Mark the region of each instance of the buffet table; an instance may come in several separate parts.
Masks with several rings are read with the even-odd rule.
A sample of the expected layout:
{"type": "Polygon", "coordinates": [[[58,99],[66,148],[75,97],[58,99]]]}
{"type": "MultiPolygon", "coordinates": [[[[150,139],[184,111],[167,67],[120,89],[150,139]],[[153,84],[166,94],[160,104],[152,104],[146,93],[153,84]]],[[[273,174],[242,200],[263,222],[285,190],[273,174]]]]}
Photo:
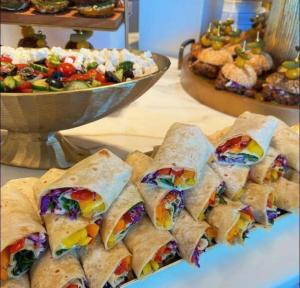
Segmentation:
{"type": "MultiPolygon", "coordinates": [[[[133,284],[129,287],[171,287],[175,288],[192,287],[256,287],[298,287],[299,279],[299,215],[289,215],[277,221],[271,230],[258,229],[250,233],[250,237],[244,246],[233,247],[229,249],[221,244],[202,255],[202,268],[198,270],[183,262],[144,280],[133,284]]],[[[234,118],[211,109],[201,104],[189,96],[181,87],[179,73],[176,59],[172,59],[172,66],[159,82],[143,96],[128,107],[105,118],[81,127],[63,132],[69,139],[79,146],[95,150],[101,147],[107,147],[120,156],[125,156],[128,152],[133,150],[150,151],[154,146],[159,144],[170,125],[175,121],[199,125],[206,134],[210,134],[233,123],[234,118]]],[[[9,179],[42,175],[45,171],[10,167],[1,165],[1,185],[5,184],[9,179]]]]}

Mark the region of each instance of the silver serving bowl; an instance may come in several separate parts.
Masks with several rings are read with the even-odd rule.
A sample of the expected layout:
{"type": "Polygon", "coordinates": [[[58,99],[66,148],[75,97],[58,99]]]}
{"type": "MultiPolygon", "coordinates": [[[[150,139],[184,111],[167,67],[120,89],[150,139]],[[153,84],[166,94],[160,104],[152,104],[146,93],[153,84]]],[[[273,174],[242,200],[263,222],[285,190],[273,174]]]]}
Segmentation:
{"type": "MultiPolygon", "coordinates": [[[[158,66],[158,71],[150,75],[130,81],[108,86],[73,91],[33,93],[28,94],[20,93],[1,93],[1,128],[8,131],[7,135],[1,144],[1,163],[16,166],[32,168],[47,169],[52,167],[65,168],[69,167],[89,154],[89,152],[75,146],[66,140],[58,131],[77,127],[102,118],[111,113],[127,105],[135,100],[142,95],[155,84],[162,75],[166,72],[170,65],[170,61],[167,57],[153,53],[153,58],[158,66]]],[[[136,50],[131,52],[139,53],[136,50]]]]}

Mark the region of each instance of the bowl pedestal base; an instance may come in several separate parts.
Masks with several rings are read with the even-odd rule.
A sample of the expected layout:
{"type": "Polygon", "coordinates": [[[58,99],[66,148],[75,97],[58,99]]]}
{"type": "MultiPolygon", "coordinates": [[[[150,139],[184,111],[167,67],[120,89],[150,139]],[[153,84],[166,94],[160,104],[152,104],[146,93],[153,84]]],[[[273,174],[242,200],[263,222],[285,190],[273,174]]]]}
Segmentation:
{"type": "Polygon", "coordinates": [[[38,169],[47,169],[55,167],[58,168],[67,168],[90,155],[89,151],[78,147],[72,144],[64,137],[59,133],[54,132],[50,133],[22,133],[9,131],[1,143],[1,164],[38,169]]]}

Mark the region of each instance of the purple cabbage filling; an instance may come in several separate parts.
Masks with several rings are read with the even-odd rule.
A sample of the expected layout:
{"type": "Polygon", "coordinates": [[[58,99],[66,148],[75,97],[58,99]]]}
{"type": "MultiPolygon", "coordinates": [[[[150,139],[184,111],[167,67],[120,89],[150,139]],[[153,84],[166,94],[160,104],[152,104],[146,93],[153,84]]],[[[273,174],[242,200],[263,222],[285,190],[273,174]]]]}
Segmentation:
{"type": "Polygon", "coordinates": [[[46,234],[40,233],[34,233],[36,234],[32,234],[27,237],[27,239],[28,239],[35,243],[35,245],[39,246],[40,247],[45,247],[47,242],[47,238],[46,234]]]}
{"type": "Polygon", "coordinates": [[[273,224],[275,219],[276,219],[278,215],[277,211],[271,210],[267,210],[267,215],[269,223],[273,224]]]}
{"type": "Polygon", "coordinates": [[[156,180],[156,179],[159,174],[159,173],[157,170],[156,172],[147,174],[146,177],[145,175],[141,181],[141,183],[151,184],[154,185],[158,185],[158,184],[156,180]]]}
{"type": "Polygon", "coordinates": [[[245,87],[238,83],[234,81],[228,81],[225,86],[227,87],[239,89],[245,89],[245,87]]]}
{"type": "Polygon", "coordinates": [[[145,214],[145,210],[144,205],[143,203],[140,203],[138,204],[132,208],[129,212],[129,214],[132,220],[132,225],[133,225],[140,221],[144,214],[145,214]]]}

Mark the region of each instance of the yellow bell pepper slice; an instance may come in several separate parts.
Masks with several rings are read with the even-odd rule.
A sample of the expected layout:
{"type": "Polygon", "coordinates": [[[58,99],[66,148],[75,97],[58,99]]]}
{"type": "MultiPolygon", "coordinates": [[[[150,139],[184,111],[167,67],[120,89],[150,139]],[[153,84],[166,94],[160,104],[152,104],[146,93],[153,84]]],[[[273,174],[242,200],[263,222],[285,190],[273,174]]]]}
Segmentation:
{"type": "Polygon", "coordinates": [[[151,265],[152,264],[148,263],[144,266],[142,273],[145,275],[147,275],[153,272],[152,269],[151,265]]]}
{"type": "Polygon", "coordinates": [[[62,242],[63,246],[67,249],[70,249],[77,244],[79,244],[77,243],[83,239],[86,239],[88,237],[87,230],[84,228],[72,234],[68,237],[63,240],[62,242]]]}
{"type": "Polygon", "coordinates": [[[251,153],[255,154],[261,158],[263,156],[264,152],[263,150],[257,142],[253,140],[251,140],[247,147],[247,150],[251,153]]]}
{"type": "Polygon", "coordinates": [[[105,205],[102,200],[90,201],[92,200],[88,200],[86,201],[80,201],[79,204],[81,212],[83,216],[88,218],[92,217],[94,213],[101,212],[103,212],[105,209],[105,205]]]}
{"type": "Polygon", "coordinates": [[[159,269],[159,265],[156,261],[152,260],[150,261],[151,267],[153,270],[153,271],[157,271],[159,269]]]}
{"type": "Polygon", "coordinates": [[[115,238],[113,234],[111,234],[108,240],[107,246],[110,248],[112,248],[115,244],[115,238]]]}
{"type": "Polygon", "coordinates": [[[245,190],[246,189],[242,188],[237,192],[236,193],[233,197],[232,200],[234,201],[238,201],[241,197],[245,191],[245,190]]]}
{"type": "Polygon", "coordinates": [[[80,240],[77,244],[81,246],[86,246],[90,243],[93,238],[89,237],[85,238],[84,238],[80,240]]]}

